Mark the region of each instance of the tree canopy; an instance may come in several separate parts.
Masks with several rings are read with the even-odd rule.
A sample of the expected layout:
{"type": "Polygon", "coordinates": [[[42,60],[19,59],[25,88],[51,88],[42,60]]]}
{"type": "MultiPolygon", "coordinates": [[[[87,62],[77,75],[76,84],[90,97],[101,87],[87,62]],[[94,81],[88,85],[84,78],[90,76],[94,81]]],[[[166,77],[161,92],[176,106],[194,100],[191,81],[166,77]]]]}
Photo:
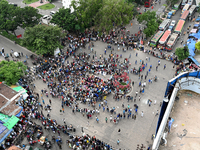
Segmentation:
{"type": "Polygon", "coordinates": [[[144,13],[137,16],[137,21],[140,23],[144,24],[146,26],[144,30],[144,34],[145,33],[147,37],[151,37],[150,36],[155,34],[155,33],[158,29],[160,22],[161,24],[161,20],[159,20],[156,16],[156,12],[154,11],[146,11],[148,12],[144,12],[144,13]]]}
{"type": "Polygon", "coordinates": [[[80,23],[81,28],[86,28],[93,25],[91,24],[94,23],[95,18],[100,8],[102,8],[103,2],[103,0],[82,0],[76,1],[78,0],[72,0],[71,4],[74,9],[75,10],[78,21],[79,25],[80,23]]]}
{"type": "Polygon", "coordinates": [[[113,27],[114,26],[125,25],[129,23],[133,16],[133,11],[134,5],[130,3],[125,2],[125,0],[107,0],[103,1],[103,7],[99,9],[99,10],[95,19],[95,25],[100,31],[104,31],[109,32],[113,27]]]}
{"type": "Polygon", "coordinates": [[[68,31],[73,31],[75,28],[76,22],[75,18],[77,17],[72,13],[71,12],[70,8],[60,8],[59,11],[54,14],[52,20],[49,22],[54,23],[58,25],[64,29],[68,31]]]}
{"type": "Polygon", "coordinates": [[[200,41],[195,44],[195,48],[200,51],[200,41]]]}
{"type": "Polygon", "coordinates": [[[86,28],[91,26],[95,26],[97,30],[102,31],[107,31],[107,32],[113,28],[113,26],[125,25],[129,23],[133,16],[134,5],[131,3],[126,2],[126,0],[78,0],[80,1],[73,0],[72,2],[72,6],[76,12],[78,24],[82,27],[80,28],[86,28]]]}
{"type": "Polygon", "coordinates": [[[16,11],[18,8],[13,5],[8,4],[8,2],[4,0],[1,0],[0,3],[0,29],[7,31],[5,32],[12,31],[12,32],[17,29],[18,24],[17,24],[15,15],[16,11]]]}
{"type": "Polygon", "coordinates": [[[167,4],[172,6],[178,2],[180,0],[167,0],[166,2],[167,4]]]}
{"type": "Polygon", "coordinates": [[[1,61],[0,64],[0,82],[5,81],[7,85],[15,85],[18,81],[24,74],[26,70],[27,67],[21,62],[7,61],[1,61]]]}
{"type": "Polygon", "coordinates": [[[22,8],[14,6],[15,5],[10,4],[5,0],[0,0],[0,28],[1,30],[5,30],[8,34],[8,31],[10,31],[14,33],[15,35],[15,31],[17,28],[19,26],[23,28],[28,27],[32,27],[37,24],[39,23],[39,19],[41,18],[41,15],[40,15],[38,10],[32,7],[27,6],[27,7],[22,8]]]}
{"type": "Polygon", "coordinates": [[[186,59],[189,55],[189,50],[187,46],[185,46],[181,48],[179,47],[178,49],[177,47],[175,53],[180,61],[186,59]]]}
{"type": "Polygon", "coordinates": [[[21,25],[19,25],[23,28],[30,27],[32,27],[36,25],[40,22],[40,18],[43,16],[40,14],[39,15],[39,10],[32,7],[27,6],[23,8],[20,8],[19,16],[22,20],[21,21],[21,25]]]}
{"type": "Polygon", "coordinates": [[[49,54],[53,55],[54,54],[54,50],[59,47],[60,48],[62,48],[60,40],[64,37],[64,34],[62,33],[62,29],[57,26],[35,25],[37,26],[31,27],[26,28],[24,35],[23,42],[24,45],[31,49],[38,54],[42,54],[41,55],[45,54],[49,54]]]}

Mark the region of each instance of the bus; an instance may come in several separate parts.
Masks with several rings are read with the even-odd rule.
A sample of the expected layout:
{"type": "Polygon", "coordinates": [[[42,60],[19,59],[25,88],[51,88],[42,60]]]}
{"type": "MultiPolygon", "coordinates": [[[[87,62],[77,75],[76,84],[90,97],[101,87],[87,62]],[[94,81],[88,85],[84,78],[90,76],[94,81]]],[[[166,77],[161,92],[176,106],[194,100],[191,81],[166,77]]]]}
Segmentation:
{"type": "Polygon", "coordinates": [[[198,9],[199,7],[200,0],[195,0],[195,4],[198,9]]]}
{"type": "Polygon", "coordinates": [[[173,33],[169,39],[167,43],[165,48],[167,52],[168,50],[168,52],[172,51],[173,48],[177,41],[179,35],[175,33],[173,33]]]}
{"type": "Polygon", "coordinates": [[[157,46],[158,42],[162,35],[163,35],[164,31],[158,31],[151,40],[150,42],[150,46],[155,47],[157,46]]]}
{"type": "Polygon", "coordinates": [[[191,16],[195,13],[196,9],[196,5],[192,5],[189,10],[189,16],[191,16]]]}
{"type": "Polygon", "coordinates": [[[169,38],[171,34],[171,30],[169,30],[165,31],[165,32],[161,38],[158,43],[157,48],[161,49],[165,49],[165,45],[169,38]]]}
{"type": "Polygon", "coordinates": [[[187,10],[189,10],[190,5],[188,4],[187,4],[183,7],[182,12],[182,13],[187,10]]]}
{"type": "Polygon", "coordinates": [[[186,5],[188,0],[183,0],[181,4],[181,9],[186,5]]]}
{"type": "Polygon", "coordinates": [[[192,5],[193,1],[194,0],[188,0],[187,4],[192,5]]]}
{"type": "Polygon", "coordinates": [[[144,7],[145,7],[149,8],[151,5],[153,1],[154,0],[146,0],[144,3],[144,7]]]}
{"type": "Polygon", "coordinates": [[[179,21],[176,26],[174,32],[178,34],[181,34],[183,27],[185,23],[185,21],[183,20],[179,20],[179,21]]]}
{"type": "Polygon", "coordinates": [[[177,10],[179,9],[181,2],[176,3],[178,4],[174,4],[174,7],[173,5],[172,9],[177,10]]]}
{"type": "Polygon", "coordinates": [[[164,31],[167,29],[171,21],[171,19],[166,19],[160,24],[159,29],[159,30],[164,31]]]}
{"type": "Polygon", "coordinates": [[[185,20],[186,20],[189,14],[189,10],[188,10],[184,11],[185,12],[181,15],[180,19],[185,20]]]}
{"type": "Polygon", "coordinates": [[[178,10],[181,4],[181,2],[176,3],[178,4],[174,4],[173,8],[172,6],[172,12],[174,16],[175,14],[178,10]]]}

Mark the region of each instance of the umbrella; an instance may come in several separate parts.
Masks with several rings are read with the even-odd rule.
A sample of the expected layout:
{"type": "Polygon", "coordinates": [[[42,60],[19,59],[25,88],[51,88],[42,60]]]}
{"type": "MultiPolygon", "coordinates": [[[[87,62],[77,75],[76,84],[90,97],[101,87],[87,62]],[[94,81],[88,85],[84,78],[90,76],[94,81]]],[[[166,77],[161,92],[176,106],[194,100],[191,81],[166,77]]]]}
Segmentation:
{"type": "Polygon", "coordinates": [[[17,57],[19,56],[18,52],[14,52],[14,56],[17,57]]]}

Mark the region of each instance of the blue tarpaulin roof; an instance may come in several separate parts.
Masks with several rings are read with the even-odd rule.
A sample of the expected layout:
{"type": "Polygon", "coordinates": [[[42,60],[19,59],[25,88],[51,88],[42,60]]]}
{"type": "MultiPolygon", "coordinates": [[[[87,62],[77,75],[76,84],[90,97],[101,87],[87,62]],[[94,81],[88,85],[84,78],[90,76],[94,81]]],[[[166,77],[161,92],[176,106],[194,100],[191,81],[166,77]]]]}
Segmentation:
{"type": "Polygon", "coordinates": [[[193,37],[197,39],[200,39],[200,29],[197,33],[193,33],[189,35],[189,37],[193,37]]]}
{"type": "Polygon", "coordinates": [[[195,52],[195,46],[196,40],[190,39],[187,40],[187,45],[189,50],[190,56],[194,57],[195,55],[194,50],[195,52]]]}
{"type": "Polygon", "coordinates": [[[20,117],[21,113],[22,113],[23,107],[20,106],[21,109],[19,113],[14,116],[19,117],[20,117]]]}

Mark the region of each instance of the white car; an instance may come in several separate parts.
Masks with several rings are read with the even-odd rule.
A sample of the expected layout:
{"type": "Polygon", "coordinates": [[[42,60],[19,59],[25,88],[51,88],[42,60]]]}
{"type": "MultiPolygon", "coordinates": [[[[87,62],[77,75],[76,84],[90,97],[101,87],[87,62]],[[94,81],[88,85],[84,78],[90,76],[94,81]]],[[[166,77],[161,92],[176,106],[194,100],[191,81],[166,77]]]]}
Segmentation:
{"type": "Polygon", "coordinates": [[[51,11],[50,14],[52,17],[56,12],[55,11],[51,11]]]}
{"type": "Polygon", "coordinates": [[[51,16],[45,15],[41,18],[43,19],[50,20],[52,18],[50,17],[51,16]]]}
{"type": "Polygon", "coordinates": [[[172,20],[170,26],[174,26],[173,27],[176,25],[176,21],[174,20],[172,20]]]}

